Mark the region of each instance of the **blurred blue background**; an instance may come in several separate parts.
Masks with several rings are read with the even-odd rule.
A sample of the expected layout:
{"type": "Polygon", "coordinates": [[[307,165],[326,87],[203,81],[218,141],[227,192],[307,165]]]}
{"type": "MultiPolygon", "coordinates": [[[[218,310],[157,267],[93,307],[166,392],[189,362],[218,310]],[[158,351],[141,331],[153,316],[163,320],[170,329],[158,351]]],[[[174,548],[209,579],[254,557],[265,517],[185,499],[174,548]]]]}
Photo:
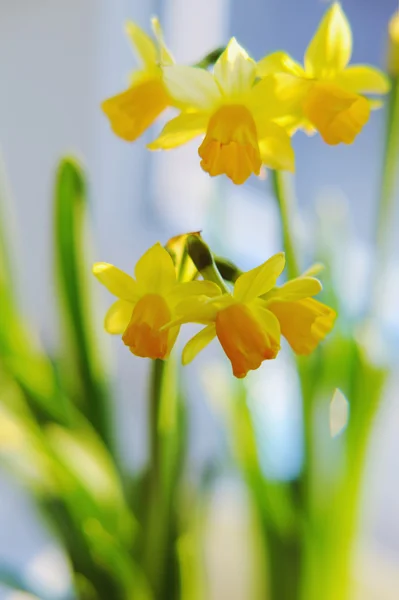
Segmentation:
{"type": "MultiPolygon", "coordinates": [[[[104,260],[130,272],[138,256],[151,244],[181,232],[201,230],[214,249],[235,259],[243,266],[253,265],[280,248],[278,220],[267,181],[252,179],[239,189],[223,178],[212,180],[199,167],[196,142],[169,153],[148,153],[144,146],[160,129],[161,123],[132,146],[114,137],[99,107],[101,100],[123,89],[136,63],[123,32],[123,22],[129,17],[148,31],[150,15],[158,14],[165,29],[165,37],[178,62],[193,63],[234,34],[257,60],[272,50],[285,49],[299,61],[328,4],[319,0],[117,0],[3,0],[0,4],[0,70],[3,90],[0,96],[0,142],[12,196],[13,241],[16,258],[15,269],[24,313],[37,327],[47,348],[56,349],[59,339],[53,284],[53,260],[51,245],[53,171],[59,157],[67,151],[79,156],[88,170],[90,182],[93,260],[104,260]]],[[[320,138],[297,134],[294,139],[297,161],[297,193],[301,214],[297,230],[310,263],[315,245],[307,231],[316,224],[318,237],[338,239],[337,276],[347,289],[349,313],[361,310],[366,289],[368,264],[371,254],[382,151],[383,111],[376,111],[353,146],[328,147],[320,138]]],[[[394,600],[399,586],[399,481],[397,464],[399,419],[398,382],[395,374],[376,426],[365,487],[363,526],[359,552],[359,569],[368,573],[367,599],[394,600]]],[[[63,562],[21,491],[2,474],[0,482],[0,561],[26,564],[36,578],[42,577],[43,565],[53,560],[54,568],[44,568],[45,578],[52,575],[56,586],[69,580],[63,562]]],[[[116,425],[123,459],[133,470],[145,459],[144,419],[147,365],[127,352],[118,339],[111,339],[102,338],[119,400],[116,425]]],[[[354,38],[353,61],[384,67],[387,22],[398,6],[396,0],[347,0],[342,3],[352,25],[354,38]]],[[[205,403],[199,375],[191,409],[194,427],[193,460],[203,461],[221,451],[222,442],[213,409],[205,403]]],[[[393,263],[382,317],[397,338],[398,267],[393,263]]],[[[222,492],[224,506],[231,507],[233,523],[239,523],[240,501],[229,484],[222,492]]],[[[101,300],[96,321],[100,330],[103,312],[111,299],[93,284],[93,291],[101,300]]],[[[288,375],[284,368],[271,385],[284,386],[288,375]]],[[[284,434],[295,445],[295,426],[287,425],[284,434]]],[[[230,597],[242,598],[239,586],[230,597]]],[[[288,459],[287,470],[296,468],[288,459]]],[[[0,590],[0,599],[8,597],[0,590]]]]}

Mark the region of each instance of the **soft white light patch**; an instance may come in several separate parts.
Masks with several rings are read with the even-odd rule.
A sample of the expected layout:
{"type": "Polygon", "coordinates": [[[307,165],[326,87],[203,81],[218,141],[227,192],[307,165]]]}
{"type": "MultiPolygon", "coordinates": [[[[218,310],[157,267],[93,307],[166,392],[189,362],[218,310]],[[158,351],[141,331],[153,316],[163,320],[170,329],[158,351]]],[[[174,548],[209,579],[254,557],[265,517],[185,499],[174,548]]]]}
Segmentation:
{"type": "Polygon", "coordinates": [[[329,417],[330,425],[330,431],[331,437],[335,437],[339,435],[346,427],[348,422],[349,414],[349,404],[347,399],[343,393],[337,388],[336,388],[330,403],[329,417]]]}

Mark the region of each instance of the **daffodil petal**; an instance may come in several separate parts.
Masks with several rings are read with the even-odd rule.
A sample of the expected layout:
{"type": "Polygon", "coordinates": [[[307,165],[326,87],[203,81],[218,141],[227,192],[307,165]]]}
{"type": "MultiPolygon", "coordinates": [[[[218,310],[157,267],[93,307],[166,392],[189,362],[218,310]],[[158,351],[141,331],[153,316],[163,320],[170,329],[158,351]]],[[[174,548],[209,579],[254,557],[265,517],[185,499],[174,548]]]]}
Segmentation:
{"type": "Polygon", "coordinates": [[[211,110],[221,97],[220,91],[212,74],[205,70],[198,68],[180,65],[164,67],[163,72],[164,82],[170,95],[182,108],[189,109],[196,109],[200,111],[211,110]]]}
{"type": "Polygon", "coordinates": [[[239,276],[235,284],[233,295],[235,300],[242,302],[248,302],[266,293],[276,285],[277,279],[283,270],[285,265],[285,258],[284,253],[279,253],[273,256],[260,266],[246,272],[239,276]]]}
{"type": "Polygon", "coordinates": [[[196,112],[194,113],[182,113],[173,119],[167,122],[165,126],[157,139],[146,146],[151,150],[168,149],[174,148],[186,143],[205,132],[210,117],[205,113],[196,112]]]}
{"type": "Polygon", "coordinates": [[[133,303],[122,300],[117,300],[109,309],[106,314],[104,322],[104,327],[107,332],[111,334],[122,334],[126,329],[131,318],[134,307],[133,303]]]}
{"type": "Polygon", "coordinates": [[[298,76],[303,77],[305,73],[303,67],[289,56],[288,54],[282,51],[277,51],[266,56],[257,63],[257,75],[260,77],[264,77],[271,74],[278,73],[286,73],[298,76]]]}
{"type": "Polygon", "coordinates": [[[259,138],[259,148],[262,161],[265,165],[272,169],[287,170],[293,172],[295,171],[295,156],[290,137],[283,127],[269,121],[261,122],[257,121],[257,126],[259,138]]]}
{"type": "Polygon", "coordinates": [[[334,310],[312,298],[307,298],[294,302],[278,302],[268,305],[268,309],[275,314],[280,323],[281,333],[285,337],[296,354],[302,355],[306,355],[310,354],[332,329],[336,316],[336,314],[334,310]]]}
{"type": "Polygon", "coordinates": [[[209,324],[215,321],[218,309],[212,302],[206,299],[206,297],[197,296],[186,298],[174,306],[174,313],[177,317],[171,322],[177,324],[190,323],[209,324]]]}
{"type": "Polygon", "coordinates": [[[325,265],[322,263],[318,262],[313,264],[307,269],[302,273],[301,277],[313,277],[318,274],[325,269],[325,265]]]}
{"type": "Polygon", "coordinates": [[[133,278],[123,271],[109,263],[100,262],[93,264],[92,272],[103,285],[114,295],[120,298],[120,299],[135,303],[139,296],[137,283],[133,278]]]}
{"type": "Polygon", "coordinates": [[[224,93],[229,96],[244,94],[251,88],[256,76],[256,63],[251,59],[247,53],[233,37],[228,44],[224,51],[216,62],[214,68],[214,75],[224,93]]]}
{"type": "Polygon", "coordinates": [[[208,325],[198,333],[188,342],[183,350],[182,357],[182,364],[185,365],[189,364],[198,354],[202,350],[215,338],[216,334],[216,329],[214,324],[208,325]]]}
{"type": "Polygon", "coordinates": [[[176,283],[176,274],[174,264],[170,255],[164,247],[158,242],[145,252],[145,253],[138,261],[135,268],[135,274],[137,282],[140,288],[141,293],[157,293],[163,295],[171,290],[176,283]]]}
{"type": "Polygon", "coordinates": [[[350,59],[352,51],[352,37],[350,25],[339,3],[335,2],[326,12],[317,30],[306,51],[304,59],[305,69],[308,75],[312,77],[323,78],[328,78],[341,71],[345,68],[350,59]]]}
{"type": "Polygon", "coordinates": [[[157,64],[158,58],[157,49],[153,41],[138,25],[131,21],[128,21],[125,26],[125,31],[129,38],[138,57],[147,68],[151,69],[157,64]]]}
{"type": "Polygon", "coordinates": [[[114,133],[126,141],[134,141],[151,125],[166,108],[170,104],[170,100],[162,81],[159,77],[148,78],[139,77],[132,86],[125,91],[113,97],[109,98],[102,103],[102,108],[109,120],[114,133]]]}
{"type": "Polygon", "coordinates": [[[383,72],[376,68],[365,65],[354,65],[348,67],[341,73],[337,77],[334,82],[342,86],[349,91],[363,94],[367,93],[376,94],[385,94],[389,92],[390,86],[390,82],[388,77],[383,72]]]}
{"type": "Polygon", "coordinates": [[[157,17],[153,17],[151,20],[152,28],[157,41],[159,54],[160,58],[160,64],[163,66],[169,65],[173,65],[175,61],[170,51],[164,42],[164,38],[162,28],[159,21],[157,17]]]}
{"type": "Polygon", "coordinates": [[[274,300],[291,302],[299,300],[304,298],[308,298],[318,294],[322,290],[322,286],[319,280],[313,277],[306,276],[302,276],[289,281],[281,286],[276,288],[265,295],[263,298],[269,302],[274,300]]]}
{"type": "Polygon", "coordinates": [[[167,298],[169,305],[174,306],[181,302],[191,298],[195,300],[198,296],[202,296],[210,298],[220,295],[222,292],[219,286],[213,282],[200,280],[202,281],[181,282],[174,286],[171,291],[167,294],[167,298]]]}
{"type": "Polygon", "coordinates": [[[258,302],[254,304],[251,304],[251,311],[256,317],[263,330],[267,335],[270,341],[270,344],[276,346],[280,346],[280,335],[281,335],[279,322],[276,316],[270,311],[265,307],[261,306],[258,302]]]}

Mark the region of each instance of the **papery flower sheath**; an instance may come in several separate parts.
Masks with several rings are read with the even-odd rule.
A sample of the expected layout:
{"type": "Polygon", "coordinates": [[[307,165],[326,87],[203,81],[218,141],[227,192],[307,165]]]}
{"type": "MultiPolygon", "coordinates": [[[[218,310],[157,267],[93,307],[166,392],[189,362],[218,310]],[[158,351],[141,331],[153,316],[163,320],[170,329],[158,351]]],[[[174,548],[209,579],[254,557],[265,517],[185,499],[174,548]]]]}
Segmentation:
{"type": "Polygon", "coordinates": [[[201,167],[212,176],[226,174],[235,184],[242,184],[252,173],[259,175],[262,163],[271,168],[294,170],[294,154],[289,137],[284,129],[271,120],[282,112],[281,104],[274,99],[272,79],[256,82],[256,64],[233,37],[215,64],[213,73],[194,67],[176,65],[164,67],[164,81],[170,96],[182,107],[182,113],[167,123],[159,137],[148,146],[151,150],[175,148],[200,135],[206,134],[198,150],[201,160],[201,167]]]}
{"type": "Polygon", "coordinates": [[[93,272],[97,278],[118,300],[111,306],[106,315],[104,325],[108,333],[122,335],[122,340],[136,356],[156,359],[167,359],[171,351],[179,331],[178,325],[166,330],[162,327],[176,317],[175,307],[184,300],[190,302],[199,297],[209,298],[220,294],[220,289],[216,284],[206,281],[178,282],[173,261],[167,250],[157,243],[148,250],[138,261],[135,268],[135,279],[115,266],[104,262],[94,263],[93,272]]]}
{"type": "Polygon", "coordinates": [[[313,351],[321,340],[331,331],[336,315],[335,311],[312,297],[321,291],[322,286],[316,278],[304,275],[288,282],[280,287],[276,287],[276,282],[285,265],[284,253],[278,253],[258,267],[242,274],[238,278],[231,294],[227,293],[206,301],[198,298],[191,302],[183,301],[175,311],[181,315],[171,325],[192,322],[207,325],[189,341],[183,352],[183,364],[188,364],[208,344],[217,337],[232,365],[233,373],[238,378],[245,377],[249,371],[257,369],[265,359],[275,359],[280,349],[280,336],[283,335],[297,354],[306,355],[313,351]]]}
{"type": "Polygon", "coordinates": [[[157,19],[152,19],[152,25],[156,39],[155,43],[139,26],[132,22],[127,22],[126,31],[139,60],[142,64],[142,68],[135,71],[131,74],[130,86],[123,92],[106,100],[102,104],[102,109],[109,119],[112,129],[116,135],[127,141],[134,141],[146,130],[171,103],[170,98],[163,81],[161,65],[173,64],[173,58],[164,43],[161,28],[157,19]]]}
{"type": "Polygon", "coordinates": [[[379,69],[366,65],[349,65],[352,52],[352,35],[349,23],[339,3],[334,3],[327,11],[305,53],[303,67],[284,52],[276,52],[263,58],[258,64],[258,75],[265,78],[275,73],[276,93],[287,108],[287,115],[277,122],[284,125],[292,132],[301,127],[309,132],[317,129],[326,143],[334,145],[342,142],[348,144],[352,143],[369,119],[370,109],[380,105],[380,101],[368,98],[363,94],[386,94],[389,90],[389,80],[379,69]]]}

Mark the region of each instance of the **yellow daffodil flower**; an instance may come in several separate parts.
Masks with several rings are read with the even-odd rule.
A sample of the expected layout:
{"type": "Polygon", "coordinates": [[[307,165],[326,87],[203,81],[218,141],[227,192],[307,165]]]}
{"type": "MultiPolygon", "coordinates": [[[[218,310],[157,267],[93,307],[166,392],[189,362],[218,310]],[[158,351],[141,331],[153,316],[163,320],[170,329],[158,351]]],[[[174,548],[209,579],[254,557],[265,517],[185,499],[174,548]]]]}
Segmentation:
{"type": "Polygon", "coordinates": [[[258,64],[258,76],[267,77],[273,74],[276,84],[276,93],[287,108],[287,116],[277,122],[286,126],[292,132],[301,127],[310,132],[318,130],[325,142],[334,145],[342,142],[348,144],[352,143],[369,119],[370,109],[380,105],[379,101],[367,99],[363,94],[386,94],[389,90],[389,80],[382,72],[375,68],[365,65],[348,65],[352,51],[352,36],[350,26],[339,3],[334,3],[327,11],[307,49],[305,54],[303,67],[284,52],[277,52],[263,58],[258,64]]]}
{"type": "Polygon", "coordinates": [[[316,278],[304,275],[288,282],[280,287],[276,287],[276,282],[285,265],[285,258],[282,252],[272,257],[262,265],[239,276],[235,284],[232,294],[227,293],[208,301],[198,298],[191,302],[183,301],[175,311],[181,315],[168,326],[190,322],[203,324],[207,326],[190,340],[183,351],[183,364],[188,364],[208,344],[217,336],[232,365],[234,375],[239,378],[245,377],[249,371],[257,369],[265,359],[275,359],[280,349],[280,334],[284,336],[297,354],[304,355],[309,354],[328,333],[332,329],[336,315],[334,311],[312,297],[321,291],[322,286],[316,278]]]}
{"type": "Polygon", "coordinates": [[[146,130],[171,103],[170,98],[163,82],[161,65],[173,64],[173,58],[163,42],[163,36],[158,19],[153,19],[152,24],[154,33],[156,37],[156,44],[138,25],[129,21],[126,26],[126,31],[139,59],[142,63],[142,68],[132,73],[129,88],[121,93],[104,101],[102,105],[102,109],[109,119],[112,129],[116,135],[127,141],[134,141],[146,130]]]}
{"type": "Polygon", "coordinates": [[[157,243],[146,252],[137,263],[135,269],[135,279],[111,264],[100,262],[93,265],[93,273],[97,278],[118,300],[111,306],[106,315],[104,325],[107,332],[113,334],[122,334],[122,340],[136,356],[157,359],[165,359],[169,356],[179,331],[178,325],[165,330],[161,328],[176,317],[175,307],[184,300],[190,302],[202,296],[206,298],[220,294],[220,288],[214,283],[203,281],[178,282],[173,261],[167,250],[157,243]]]}
{"type": "Polygon", "coordinates": [[[256,83],[256,64],[233,37],[215,64],[213,73],[198,68],[186,66],[168,66],[164,68],[164,81],[170,96],[184,109],[181,114],[167,123],[159,137],[148,146],[151,150],[175,148],[204,133],[205,137],[198,151],[201,158],[201,167],[212,176],[226,174],[235,184],[242,184],[252,173],[259,175],[262,163],[272,168],[294,170],[294,154],[289,137],[283,128],[272,122],[272,116],[281,115],[281,105],[273,100],[273,84],[271,79],[256,83]]]}

